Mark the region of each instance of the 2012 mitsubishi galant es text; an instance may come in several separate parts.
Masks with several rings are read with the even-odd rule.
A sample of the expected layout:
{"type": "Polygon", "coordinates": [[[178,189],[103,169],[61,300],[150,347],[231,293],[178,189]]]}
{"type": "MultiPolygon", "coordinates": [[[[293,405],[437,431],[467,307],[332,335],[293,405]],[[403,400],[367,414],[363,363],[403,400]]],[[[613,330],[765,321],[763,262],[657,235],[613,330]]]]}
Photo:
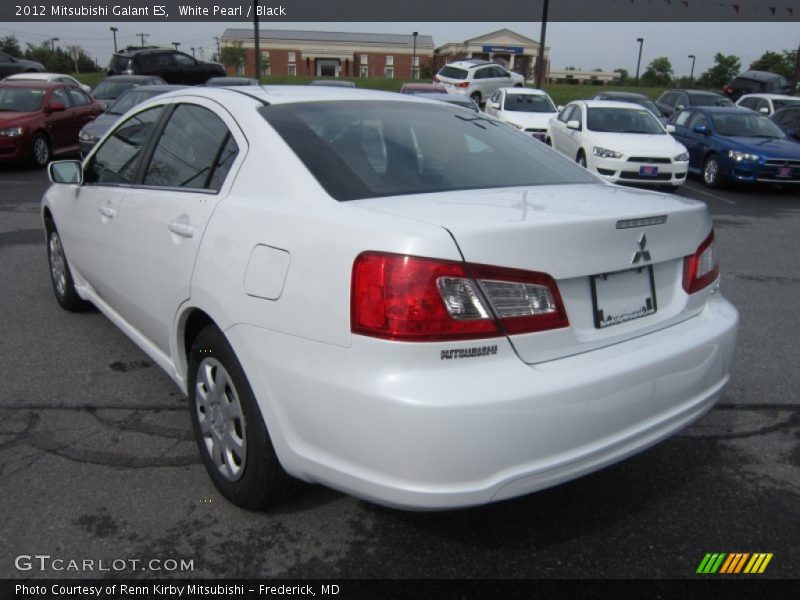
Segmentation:
{"type": "Polygon", "coordinates": [[[206,469],[222,495],[243,507],[262,508],[285,498],[299,478],[390,506],[431,509],[476,505],[527,494],[601,468],[656,443],[700,417],[716,402],[729,376],[738,323],[737,310],[719,294],[717,253],[711,220],[703,203],[607,184],[553,150],[490,117],[445,104],[396,94],[332,88],[288,87],[191,89],[159,96],[132,109],[100,141],[85,160],[51,163],[52,185],[41,203],[55,297],[69,311],[91,302],[129,336],[187,393],[196,440],[206,469]]]}

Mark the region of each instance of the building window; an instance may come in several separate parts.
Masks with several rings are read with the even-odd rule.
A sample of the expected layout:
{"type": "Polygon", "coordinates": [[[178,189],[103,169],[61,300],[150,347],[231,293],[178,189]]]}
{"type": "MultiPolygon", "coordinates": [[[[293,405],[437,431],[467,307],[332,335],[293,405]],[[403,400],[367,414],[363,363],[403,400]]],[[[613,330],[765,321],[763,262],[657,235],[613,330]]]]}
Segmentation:
{"type": "Polygon", "coordinates": [[[393,56],[391,55],[387,55],[386,58],[386,63],[384,63],[388,66],[393,66],[393,56]]]}
{"type": "Polygon", "coordinates": [[[359,70],[359,76],[362,77],[368,77],[369,75],[368,66],[361,66],[359,70]]]}
{"type": "Polygon", "coordinates": [[[296,61],[296,53],[294,52],[288,52],[288,62],[291,63],[295,63],[296,61]]]}
{"type": "Polygon", "coordinates": [[[394,75],[394,68],[392,67],[386,67],[384,71],[384,76],[389,79],[393,79],[394,75]]]}
{"type": "Polygon", "coordinates": [[[367,65],[368,63],[368,55],[364,54],[361,54],[360,57],[360,64],[363,65],[367,65]]]}
{"type": "Polygon", "coordinates": [[[288,75],[292,77],[296,77],[297,73],[296,65],[295,64],[292,64],[288,65],[288,75]]]}

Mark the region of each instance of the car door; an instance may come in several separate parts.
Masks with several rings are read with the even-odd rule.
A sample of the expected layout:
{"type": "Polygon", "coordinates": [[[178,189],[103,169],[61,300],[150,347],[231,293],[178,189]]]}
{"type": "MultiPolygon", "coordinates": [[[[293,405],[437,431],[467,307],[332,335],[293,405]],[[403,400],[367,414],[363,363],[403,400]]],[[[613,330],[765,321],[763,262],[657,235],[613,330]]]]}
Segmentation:
{"type": "Polygon", "coordinates": [[[685,127],[682,128],[682,133],[681,142],[685,145],[690,156],[690,166],[693,168],[702,168],[704,159],[709,146],[707,134],[694,131],[694,128],[702,126],[709,128],[710,124],[705,113],[700,110],[690,110],[685,122],[685,127]]]}
{"type": "Polygon", "coordinates": [[[576,109],[576,105],[570,104],[561,112],[555,120],[551,121],[550,132],[552,147],[560,152],[565,153],[565,141],[567,129],[566,124],[572,117],[573,114],[576,109]]]}
{"type": "Polygon", "coordinates": [[[585,122],[584,113],[583,115],[584,108],[580,104],[576,104],[572,113],[569,117],[568,121],[578,121],[580,126],[580,130],[571,129],[565,126],[562,144],[563,149],[563,153],[574,160],[577,158],[578,150],[580,149],[584,134],[583,130],[585,122]]]}
{"type": "Polygon", "coordinates": [[[57,87],[52,90],[44,108],[45,114],[45,128],[50,139],[53,153],[59,153],[73,145],[77,144],[77,132],[74,125],[74,114],[68,94],[64,87],[57,87]],[[54,110],[50,107],[55,103],[64,105],[64,110],[54,110]]]}
{"type": "Polygon", "coordinates": [[[190,85],[197,85],[205,82],[205,72],[201,65],[192,57],[182,53],[177,52],[172,55],[175,62],[175,68],[176,76],[180,81],[178,82],[190,85]]]}
{"type": "Polygon", "coordinates": [[[112,251],[113,234],[115,219],[124,198],[138,170],[145,146],[164,110],[159,106],[139,112],[117,125],[109,137],[92,153],[84,164],[84,185],[75,187],[71,197],[65,198],[58,208],[57,222],[67,254],[79,273],[95,290],[101,299],[116,309],[118,305],[118,296],[110,277],[119,267],[112,251]]]}
{"type": "Polygon", "coordinates": [[[231,176],[243,158],[246,141],[233,118],[220,106],[208,100],[197,99],[190,103],[172,104],[167,122],[150,151],[150,156],[137,184],[127,194],[117,219],[115,235],[115,254],[120,261],[114,283],[121,297],[119,312],[127,321],[164,353],[171,354],[169,343],[173,320],[180,304],[189,298],[191,276],[197,252],[207,224],[216,206],[229,193],[231,176]]]}
{"type": "Polygon", "coordinates": [[[510,73],[500,66],[493,66],[491,69],[491,77],[489,81],[490,89],[492,93],[500,88],[511,85],[511,77],[510,73]]]}
{"type": "Polygon", "coordinates": [[[85,125],[93,120],[99,114],[99,110],[88,95],[77,87],[71,86],[64,89],[70,98],[72,115],[72,131],[70,131],[69,145],[78,147],[78,136],[80,131],[85,125]]]}

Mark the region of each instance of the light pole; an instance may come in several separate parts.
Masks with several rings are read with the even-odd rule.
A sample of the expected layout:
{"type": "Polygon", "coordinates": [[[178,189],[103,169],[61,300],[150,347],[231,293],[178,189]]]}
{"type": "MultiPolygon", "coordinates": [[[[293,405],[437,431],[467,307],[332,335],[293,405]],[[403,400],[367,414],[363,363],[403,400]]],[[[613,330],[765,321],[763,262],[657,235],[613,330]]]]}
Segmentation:
{"type": "Polygon", "coordinates": [[[51,49],[52,53],[55,53],[55,43],[56,41],[60,41],[60,38],[54,37],[52,38],[50,38],[51,45],[51,49]]]}
{"type": "Polygon", "coordinates": [[[260,84],[261,80],[261,58],[260,43],[259,20],[258,16],[259,0],[253,0],[253,16],[254,38],[254,54],[255,78],[260,84]]]}
{"type": "Polygon", "coordinates": [[[150,34],[146,33],[138,33],[134,35],[141,37],[140,38],[141,40],[141,47],[144,47],[145,45],[145,38],[150,36],[150,34]]]}
{"type": "Polygon", "coordinates": [[[191,47],[192,56],[195,57],[195,47],[191,47]]]}
{"type": "Polygon", "coordinates": [[[546,31],[548,15],[549,0],[544,0],[543,7],[543,11],[541,27],[541,31],[538,54],[537,53],[536,73],[535,88],[541,88],[542,86],[544,71],[544,56],[546,40],[546,31]]]}
{"type": "Polygon", "coordinates": [[[644,38],[637,38],[636,40],[639,44],[639,49],[637,65],[636,72],[636,77],[635,79],[637,87],[639,83],[640,66],[641,62],[642,50],[644,38]]]}
{"type": "Polygon", "coordinates": [[[217,47],[217,55],[216,60],[219,61],[221,60],[221,51],[219,37],[217,36],[218,37],[214,37],[217,47]]]}
{"type": "Polygon", "coordinates": [[[116,53],[118,49],[117,46],[117,39],[116,35],[118,31],[118,28],[113,26],[109,28],[113,35],[114,51],[116,53]]]}
{"type": "Polygon", "coordinates": [[[415,31],[412,33],[413,39],[412,61],[411,70],[411,79],[414,80],[418,78],[415,77],[416,55],[416,46],[418,33],[419,32],[415,31]]]}
{"type": "Polygon", "coordinates": [[[179,42],[171,42],[174,47],[175,50],[177,51],[180,44],[179,42]]]}
{"type": "Polygon", "coordinates": [[[693,55],[688,55],[688,58],[692,59],[692,63],[691,67],[689,84],[691,88],[693,77],[693,73],[695,65],[696,56],[692,54],[693,55]]]}

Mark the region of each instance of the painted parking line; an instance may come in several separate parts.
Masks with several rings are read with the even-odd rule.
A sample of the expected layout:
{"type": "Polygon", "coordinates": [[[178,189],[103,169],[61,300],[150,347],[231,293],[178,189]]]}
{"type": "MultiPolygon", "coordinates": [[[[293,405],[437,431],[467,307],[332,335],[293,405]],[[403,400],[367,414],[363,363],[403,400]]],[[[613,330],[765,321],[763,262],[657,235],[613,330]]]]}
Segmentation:
{"type": "Polygon", "coordinates": [[[733,205],[737,205],[737,202],[716,194],[709,192],[704,189],[693,186],[695,185],[691,185],[690,186],[688,182],[684,184],[684,187],[689,189],[695,192],[717,200],[719,200],[733,205]]]}

